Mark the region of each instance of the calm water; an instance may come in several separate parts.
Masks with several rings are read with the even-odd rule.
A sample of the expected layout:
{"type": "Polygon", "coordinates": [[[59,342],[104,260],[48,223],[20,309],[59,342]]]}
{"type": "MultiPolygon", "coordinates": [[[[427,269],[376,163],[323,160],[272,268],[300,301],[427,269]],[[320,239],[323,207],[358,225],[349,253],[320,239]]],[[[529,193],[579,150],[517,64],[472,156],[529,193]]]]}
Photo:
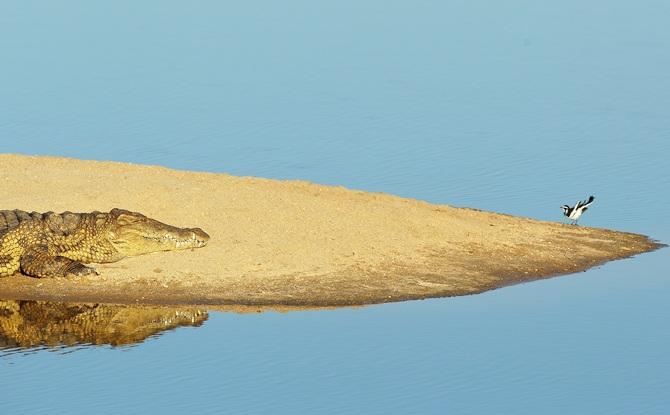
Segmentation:
{"type": "MultiPolygon", "coordinates": [[[[83,1],[3,3],[0,9],[0,151],[151,163],[177,168],[279,178],[296,178],[550,220],[561,220],[560,205],[595,194],[597,201],[581,223],[642,233],[670,242],[668,159],[670,155],[670,3],[659,1],[528,2],[439,1],[325,1],[178,2],[174,1],[117,2],[101,5],[83,1]]],[[[224,413],[578,413],[591,414],[670,413],[670,329],[668,248],[575,275],[511,287],[475,296],[401,303],[363,308],[289,313],[204,313],[199,321],[166,323],[160,312],[138,320],[149,329],[119,346],[37,324],[20,326],[38,340],[48,332],[64,338],[60,346],[23,348],[6,336],[0,339],[0,370],[5,380],[0,391],[0,413],[224,413]]],[[[0,323],[24,316],[16,304],[4,302],[0,323]]],[[[55,306],[61,316],[77,306],[55,306]]]]}

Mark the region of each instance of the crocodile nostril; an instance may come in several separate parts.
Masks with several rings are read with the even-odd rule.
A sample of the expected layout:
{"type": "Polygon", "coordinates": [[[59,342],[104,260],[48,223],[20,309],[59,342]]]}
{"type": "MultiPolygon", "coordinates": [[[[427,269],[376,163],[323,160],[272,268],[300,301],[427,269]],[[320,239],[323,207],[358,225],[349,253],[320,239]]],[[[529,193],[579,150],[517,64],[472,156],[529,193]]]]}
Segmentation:
{"type": "Polygon", "coordinates": [[[194,228],[190,230],[194,233],[195,239],[197,239],[206,242],[210,239],[210,236],[201,229],[199,228],[194,228]]]}

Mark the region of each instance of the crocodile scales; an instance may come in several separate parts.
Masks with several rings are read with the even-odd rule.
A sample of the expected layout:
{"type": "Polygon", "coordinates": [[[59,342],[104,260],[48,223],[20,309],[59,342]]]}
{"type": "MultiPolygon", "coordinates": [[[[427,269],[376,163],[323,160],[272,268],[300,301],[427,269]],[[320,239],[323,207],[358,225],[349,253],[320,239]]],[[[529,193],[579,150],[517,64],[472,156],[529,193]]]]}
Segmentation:
{"type": "Polygon", "coordinates": [[[201,228],[181,228],[169,225],[147,217],[139,213],[116,208],[108,212],[74,213],[70,212],[56,213],[51,212],[43,213],[14,210],[0,210],[0,277],[6,277],[18,272],[35,277],[58,277],[97,274],[96,270],[83,263],[104,263],[115,262],[123,258],[152,252],[194,248],[205,246],[210,237],[201,228]]]}

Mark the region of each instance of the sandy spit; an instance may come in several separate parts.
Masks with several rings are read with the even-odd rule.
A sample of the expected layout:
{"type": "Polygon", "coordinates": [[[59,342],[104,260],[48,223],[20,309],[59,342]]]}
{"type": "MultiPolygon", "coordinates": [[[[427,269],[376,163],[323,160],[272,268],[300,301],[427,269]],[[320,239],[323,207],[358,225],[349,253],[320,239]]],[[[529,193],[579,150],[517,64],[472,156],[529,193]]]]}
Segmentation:
{"type": "Polygon", "coordinates": [[[181,227],[200,227],[212,236],[207,247],[190,251],[157,253],[126,259],[116,263],[96,265],[99,276],[58,279],[39,279],[18,275],[0,279],[0,298],[115,303],[280,306],[330,306],[366,304],[433,297],[473,294],[516,283],[580,271],[610,260],[628,257],[658,248],[659,244],[642,235],[535,220],[470,209],[431,204],[417,200],[310,183],[172,170],[164,167],[49,157],[0,154],[0,209],[19,209],[29,211],[108,211],[115,207],[138,211],[157,220],[181,227]]]}

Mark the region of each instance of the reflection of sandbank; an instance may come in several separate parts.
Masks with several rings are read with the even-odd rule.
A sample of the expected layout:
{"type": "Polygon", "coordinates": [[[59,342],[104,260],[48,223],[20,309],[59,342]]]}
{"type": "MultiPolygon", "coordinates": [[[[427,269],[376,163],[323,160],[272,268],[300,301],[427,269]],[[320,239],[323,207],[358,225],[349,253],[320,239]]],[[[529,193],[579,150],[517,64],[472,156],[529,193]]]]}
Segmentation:
{"type": "MultiPolygon", "coordinates": [[[[96,267],[101,275],[67,279],[35,279],[17,275],[0,280],[0,298],[121,303],[291,305],[322,306],[362,304],[431,297],[471,294],[510,284],[583,270],[604,262],[656,249],[658,245],[640,235],[548,222],[428,203],[382,194],[357,191],[296,181],[280,181],[218,174],[177,171],[159,167],[47,157],[0,155],[0,191],[1,209],[19,209],[29,211],[108,211],[115,207],[141,212],[155,219],[178,226],[200,227],[212,236],[208,246],[192,252],[172,252],[139,256],[96,267]]],[[[562,217],[557,205],[552,207],[558,220],[562,217]]]]}
{"type": "Polygon", "coordinates": [[[19,347],[52,346],[84,344],[102,345],[107,344],[115,346],[141,342],[148,337],[181,326],[201,326],[208,316],[204,310],[182,307],[138,306],[94,304],[73,304],[54,302],[0,300],[0,347],[19,347]]]}

